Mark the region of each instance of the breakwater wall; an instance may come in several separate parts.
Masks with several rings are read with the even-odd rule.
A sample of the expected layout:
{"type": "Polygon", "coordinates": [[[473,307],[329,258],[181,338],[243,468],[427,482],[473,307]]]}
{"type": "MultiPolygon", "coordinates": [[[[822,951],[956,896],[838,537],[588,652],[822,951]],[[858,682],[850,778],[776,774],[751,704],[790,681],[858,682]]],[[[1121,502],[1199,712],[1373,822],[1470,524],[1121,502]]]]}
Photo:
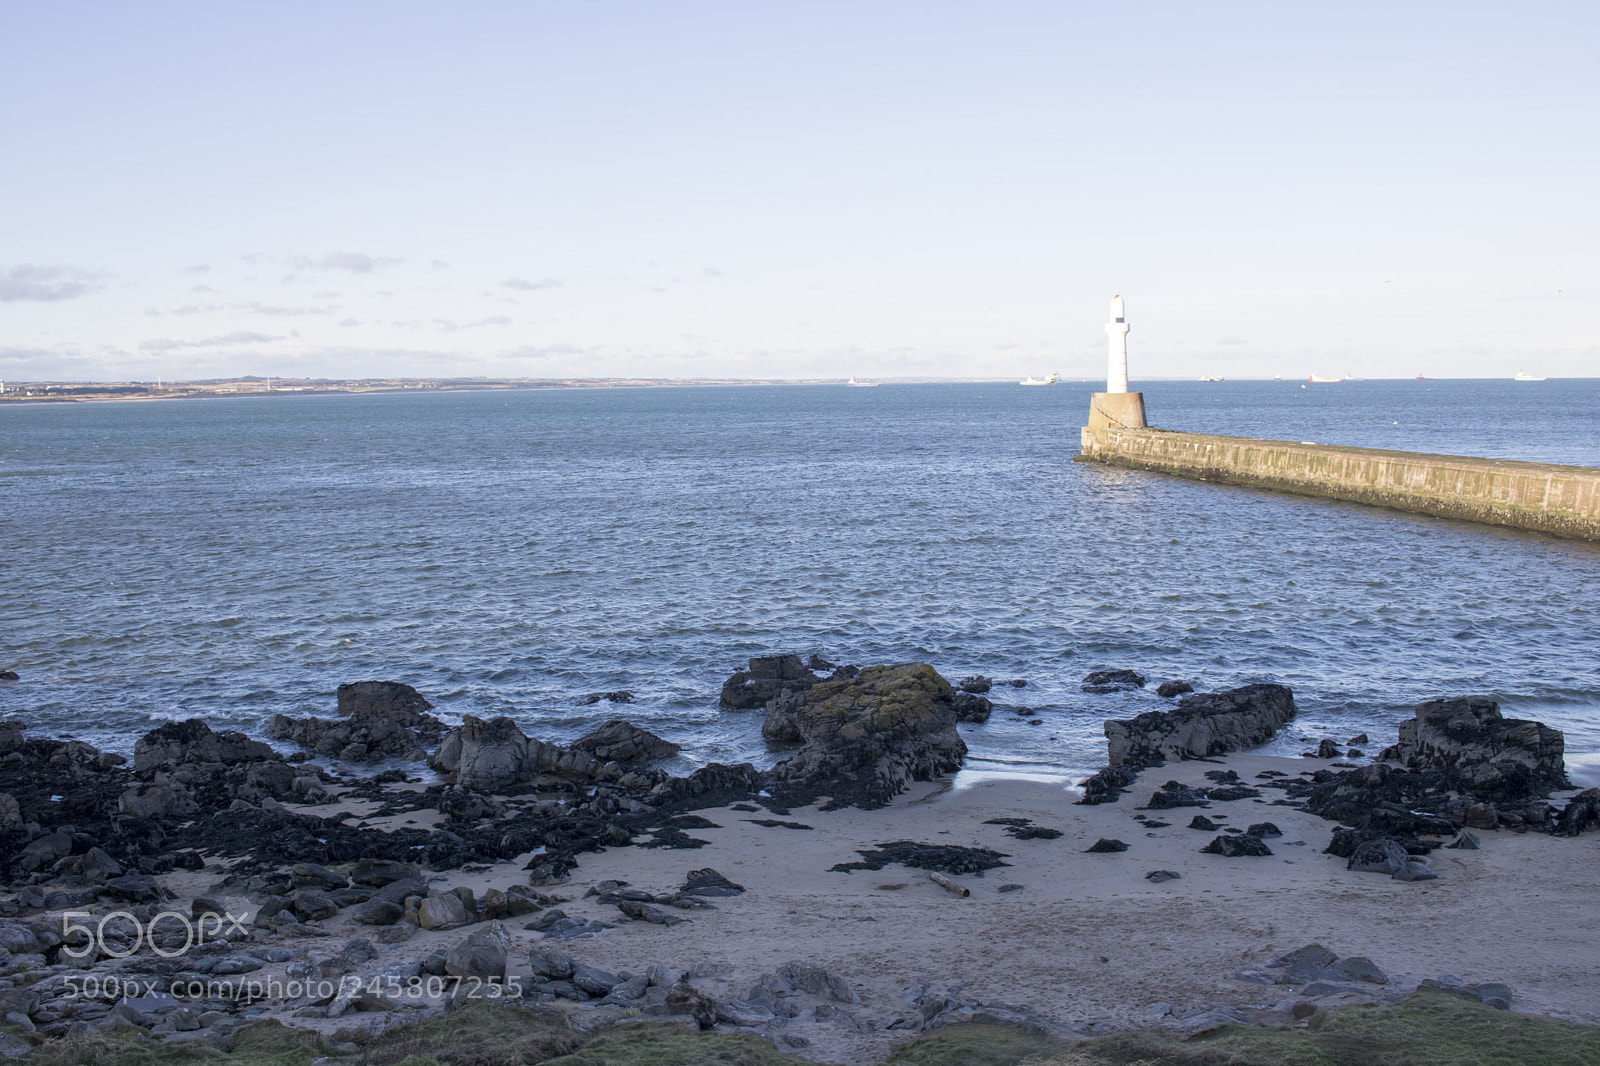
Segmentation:
{"type": "Polygon", "coordinates": [[[1561,537],[1600,541],[1600,468],[1513,461],[1190,433],[1149,428],[1084,427],[1078,459],[1223,483],[1256,487],[1388,507],[1418,513],[1537,531],[1561,537]]]}

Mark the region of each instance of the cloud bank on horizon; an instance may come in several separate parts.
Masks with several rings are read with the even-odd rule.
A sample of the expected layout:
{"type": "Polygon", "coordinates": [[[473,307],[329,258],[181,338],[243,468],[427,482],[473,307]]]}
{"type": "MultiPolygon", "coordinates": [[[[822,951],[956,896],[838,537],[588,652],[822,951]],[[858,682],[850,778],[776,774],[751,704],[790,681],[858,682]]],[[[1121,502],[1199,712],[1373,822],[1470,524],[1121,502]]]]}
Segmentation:
{"type": "Polygon", "coordinates": [[[950,4],[482,4],[463,9],[289,2],[252,10],[164,2],[135,8],[12,5],[0,14],[0,128],[12,162],[0,175],[0,380],[172,380],[247,374],[286,376],[780,377],[1097,375],[1103,372],[1105,303],[1114,291],[1128,298],[1132,376],[1507,376],[1521,368],[1552,377],[1600,374],[1600,291],[1593,265],[1600,142],[1586,135],[1600,74],[1588,55],[1600,7],[1552,2],[1514,10],[1495,5],[950,4]]]}

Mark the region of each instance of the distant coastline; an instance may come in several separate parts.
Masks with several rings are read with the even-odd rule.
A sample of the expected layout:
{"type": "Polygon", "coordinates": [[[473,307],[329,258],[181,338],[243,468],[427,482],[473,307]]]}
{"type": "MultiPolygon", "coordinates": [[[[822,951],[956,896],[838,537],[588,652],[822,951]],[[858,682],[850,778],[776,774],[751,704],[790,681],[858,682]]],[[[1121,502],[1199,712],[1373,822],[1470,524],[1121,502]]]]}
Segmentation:
{"type": "MultiPolygon", "coordinates": [[[[486,377],[358,378],[284,378],[249,375],[233,378],[153,384],[146,382],[83,382],[63,381],[7,382],[0,396],[0,406],[47,403],[169,400],[229,396],[326,395],[455,391],[514,391],[560,389],[783,386],[790,385],[846,385],[846,380],[831,377],[776,379],[704,378],[490,378],[486,377]]],[[[1013,377],[933,377],[903,376],[874,378],[879,384],[1015,384],[1013,377]]],[[[1092,383],[1100,379],[1092,377],[1063,377],[1060,384],[1092,383]]],[[[1187,376],[1141,378],[1144,382],[1190,380],[1187,376]]],[[[1374,381],[1409,381],[1413,378],[1363,379],[1374,381]]],[[[1235,381],[1269,382],[1282,379],[1239,379],[1235,381]]],[[[1437,379],[1442,380],[1496,380],[1500,379],[1437,379]]]]}

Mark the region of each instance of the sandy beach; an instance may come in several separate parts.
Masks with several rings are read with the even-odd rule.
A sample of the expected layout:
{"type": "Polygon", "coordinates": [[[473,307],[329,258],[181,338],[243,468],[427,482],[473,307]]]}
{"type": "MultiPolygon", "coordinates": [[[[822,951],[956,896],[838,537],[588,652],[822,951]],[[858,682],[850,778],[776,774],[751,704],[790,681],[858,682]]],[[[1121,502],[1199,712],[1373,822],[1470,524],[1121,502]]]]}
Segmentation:
{"type": "MultiPolygon", "coordinates": [[[[1149,769],[1119,802],[1078,806],[1079,792],[1057,783],[967,775],[918,785],[882,810],[796,808],[783,816],[719,806],[698,812],[719,826],[690,832],[707,845],[693,850],[631,847],[584,855],[569,880],[552,888],[568,916],[616,923],[619,910],[583,894],[611,879],[650,892],[670,892],[693,870],[712,867],[748,890],[670,927],[628,920],[590,937],[549,942],[582,963],[605,970],[641,973],[651,964],[702,971],[692,984],[720,1000],[738,1000],[760,977],[791,961],[811,962],[848,981],[862,1001],[849,1009],[875,1028],[911,1014],[900,993],[921,979],[939,989],[961,980],[968,998],[1029,1008],[1051,1024],[1088,1032],[1146,1025],[1216,1006],[1266,1006],[1294,1000],[1295,989],[1237,978],[1282,954],[1316,941],[1343,956],[1367,956],[1390,976],[1389,995],[1439,976],[1508,984],[1518,1009],[1592,1024],[1600,1020],[1600,920],[1590,889],[1600,872],[1600,838],[1484,832],[1481,851],[1435,851],[1437,880],[1411,883],[1345,869],[1345,860],[1323,853],[1335,823],[1272,801],[1283,793],[1170,811],[1140,811],[1152,791],[1169,779],[1203,787],[1206,772],[1233,769],[1248,783],[1265,770],[1295,775],[1326,765],[1317,760],[1240,754],[1149,769]],[[895,840],[989,848],[1006,854],[1008,866],[952,879],[971,891],[963,899],[934,883],[925,871],[892,864],[879,871],[829,872],[866,849],[895,840]],[[1186,828],[1195,813],[1236,828],[1271,820],[1283,833],[1267,839],[1272,856],[1227,858],[1198,850],[1218,834],[1186,828]],[[1063,833],[1058,839],[1015,840],[995,818],[1022,818],[1063,833]],[[1085,853],[1101,837],[1127,842],[1124,853],[1085,853]],[[757,819],[798,823],[810,829],[759,826],[757,819]],[[1179,878],[1153,884],[1144,875],[1157,869],[1179,878]],[[1152,829],[1134,816],[1170,823],[1152,829]]],[[[801,1053],[824,1061],[874,1062],[914,1033],[876,1028],[867,1033],[802,1016],[784,1027],[811,1042],[801,1053]]],[[[401,944],[384,947],[374,967],[423,956],[459,943],[468,929],[419,930],[401,944]]],[[[442,883],[482,890],[522,882],[521,861],[448,874],[442,883]]],[[[514,919],[511,974],[525,973],[529,950],[546,939],[514,919]]],[[[325,922],[328,948],[372,930],[340,919],[325,922]]],[[[310,1024],[330,1028],[351,1024],[349,1017],[310,1024]]]]}

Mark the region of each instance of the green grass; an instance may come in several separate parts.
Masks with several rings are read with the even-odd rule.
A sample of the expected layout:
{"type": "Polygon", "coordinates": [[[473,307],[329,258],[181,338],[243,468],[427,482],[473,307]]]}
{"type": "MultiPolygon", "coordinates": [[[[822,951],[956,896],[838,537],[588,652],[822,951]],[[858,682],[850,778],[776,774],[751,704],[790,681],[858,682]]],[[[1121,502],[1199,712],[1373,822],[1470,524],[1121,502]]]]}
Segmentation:
{"type": "MultiPolygon", "coordinates": [[[[1050,1038],[999,1025],[954,1026],[919,1037],[896,1050],[881,1066],[1600,1066],[1600,1028],[1498,1010],[1443,992],[1424,991],[1397,1005],[1349,1008],[1315,1016],[1311,1028],[1277,1030],[1235,1025],[1186,1042],[1166,1033],[1149,1031],[1098,1038],[1067,1049],[1050,1038]]],[[[313,1059],[330,1055],[349,1066],[814,1066],[749,1033],[707,1033],[668,1023],[622,1023],[589,1035],[575,1030],[558,1011],[482,1003],[371,1037],[345,1030],[332,1039],[267,1020],[240,1029],[226,1055],[202,1041],[156,1044],[129,1032],[46,1041],[34,1036],[35,1049],[19,1066],[308,1066],[313,1059]],[[348,1039],[362,1046],[341,1056],[333,1046],[348,1039]]]]}
{"type": "Polygon", "coordinates": [[[943,1028],[900,1047],[884,1062],[882,1066],[1014,1066],[1027,1060],[1045,1057],[1062,1049],[1061,1041],[1008,1026],[992,1024],[969,1024],[943,1028]]]}
{"type": "Polygon", "coordinates": [[[1184,1042],[1168,1035],[1146,1032],[1101,1038],[1029,1066],[1600,1066],[1600,1029],[1543,1017],[1496,1010],[1464,998],[1426,989],[1397,1005],[1347,1008],[1313,1018],[1319,1028],[1276,1030],[1230,1025],[1216,1034],[1184,1042]]]}

